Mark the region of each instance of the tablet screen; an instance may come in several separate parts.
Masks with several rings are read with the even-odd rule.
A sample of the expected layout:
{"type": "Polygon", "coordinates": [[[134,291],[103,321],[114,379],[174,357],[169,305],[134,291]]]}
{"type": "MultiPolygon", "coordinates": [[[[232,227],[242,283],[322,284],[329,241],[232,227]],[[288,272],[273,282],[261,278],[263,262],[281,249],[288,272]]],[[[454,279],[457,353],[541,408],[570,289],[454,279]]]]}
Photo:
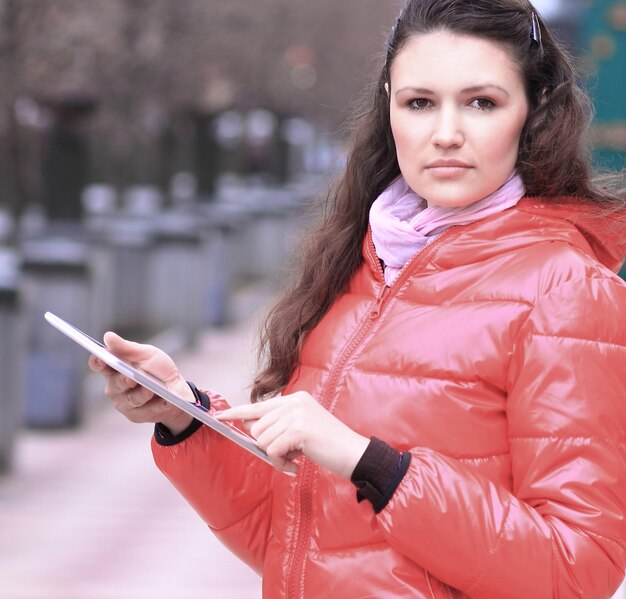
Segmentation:
{"type": "Polygon", "coordinates": [[[254,439],[228,424],[214,418],[206,408],[197,403],[192,403],[176,395],[165,386],[163,382],[134,365],[119,358],[112,353],[100,342],[87,335],[77,328],[54,314],[46,312],[44,316],[48,322],[60,331],[111,367],[192,416],[203,423],[268,463],[271,463],[266,453],[258,447],[254,439]]]}

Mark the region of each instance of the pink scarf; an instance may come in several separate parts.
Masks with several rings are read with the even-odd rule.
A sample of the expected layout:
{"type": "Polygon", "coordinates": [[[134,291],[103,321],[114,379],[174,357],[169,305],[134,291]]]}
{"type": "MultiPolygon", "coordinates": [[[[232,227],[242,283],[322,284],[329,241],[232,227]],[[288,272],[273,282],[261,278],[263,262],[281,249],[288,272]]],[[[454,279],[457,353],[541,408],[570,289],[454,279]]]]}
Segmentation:
{"type": "Polygon", "coordinates": [[[370,211],[370,224],[377,255],[385,264],[385,280],[388,286],[392,285],[404,265],[433,238],[453,225],[469,224],[514,206],[525,195],[525,189],[520,176],[515,171],[501,188],[490,195],[469,205],[460,207],[429,207],[424,199],[411,190],[403,176],[398,177],[374,202],[370,211]]]}

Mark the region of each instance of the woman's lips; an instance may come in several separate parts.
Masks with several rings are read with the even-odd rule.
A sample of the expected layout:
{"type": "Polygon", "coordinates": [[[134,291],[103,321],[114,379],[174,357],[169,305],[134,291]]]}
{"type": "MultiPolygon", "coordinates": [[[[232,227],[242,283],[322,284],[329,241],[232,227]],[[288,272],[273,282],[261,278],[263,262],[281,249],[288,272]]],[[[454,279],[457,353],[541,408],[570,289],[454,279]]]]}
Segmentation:
{"type": "Polygon", "coordinates": [[[464,176],[473,167],[456,165],[443,165],[441,166],[435,166],[427,167],[428,173],[432,176],[439,179],[447,179],[458,178],[464,176]]]}

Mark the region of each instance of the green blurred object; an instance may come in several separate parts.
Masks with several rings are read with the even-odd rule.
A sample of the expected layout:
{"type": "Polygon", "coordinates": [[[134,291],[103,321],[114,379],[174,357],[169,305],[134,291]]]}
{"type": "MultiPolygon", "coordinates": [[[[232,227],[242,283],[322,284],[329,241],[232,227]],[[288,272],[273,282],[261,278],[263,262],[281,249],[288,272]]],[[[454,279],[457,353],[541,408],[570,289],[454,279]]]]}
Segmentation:
{"type": "Polygon", "coordinates": [[[626,0],[590,0],[584,16],[581,31],[583,44],[590,61],[589,70],[589,84],[596,111],[594,126],[594,158],[597,165],[603,169],[620,170],[626,167],[626,0]]]}

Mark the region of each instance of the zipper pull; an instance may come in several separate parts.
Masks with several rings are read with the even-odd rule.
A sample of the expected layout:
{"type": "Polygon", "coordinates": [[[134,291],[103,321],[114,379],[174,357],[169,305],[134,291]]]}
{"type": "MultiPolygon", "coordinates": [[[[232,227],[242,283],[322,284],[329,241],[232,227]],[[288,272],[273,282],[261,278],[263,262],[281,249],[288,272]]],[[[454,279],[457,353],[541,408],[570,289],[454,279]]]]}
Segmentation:
{"type": "Polygon", "coordinates": [[[377,300],[374,306],[370,311],[369,315],[372,320],[376,320],[379,316],[382,308],[382,304],[385,297],[389,288],[386,284],[384,284],[381,291],[378,296],[377,300]]]}

